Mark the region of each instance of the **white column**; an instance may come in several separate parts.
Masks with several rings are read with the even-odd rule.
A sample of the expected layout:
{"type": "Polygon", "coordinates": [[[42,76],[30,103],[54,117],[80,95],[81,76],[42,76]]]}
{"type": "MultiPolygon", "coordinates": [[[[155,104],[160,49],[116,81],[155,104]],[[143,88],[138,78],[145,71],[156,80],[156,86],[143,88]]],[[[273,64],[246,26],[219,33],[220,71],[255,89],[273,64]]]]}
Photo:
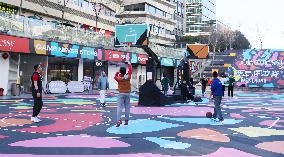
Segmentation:
{"type": "Polygon", "coordinates": [[[3,88],[4,90],[4,95],[6,95],[8,90],[8,86],[9,72],[9,62],[10,56],[5,60],[3,59],[2,54],[1,52],[0,55],[0,67],[1,75],[0,88],[3,88]]]}
{"type": "Polygon", "coordinates": [[[83,81],[83,59],[79,59],[78,73],[78,81],[83,81]]]}

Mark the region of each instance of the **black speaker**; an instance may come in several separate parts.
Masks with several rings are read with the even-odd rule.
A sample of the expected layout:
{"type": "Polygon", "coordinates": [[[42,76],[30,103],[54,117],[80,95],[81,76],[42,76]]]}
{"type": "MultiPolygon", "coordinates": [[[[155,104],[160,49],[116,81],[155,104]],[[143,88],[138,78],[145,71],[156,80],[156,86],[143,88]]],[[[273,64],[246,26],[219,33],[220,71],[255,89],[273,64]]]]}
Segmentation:
{"type": "Polygon", "coordinates": [[[183,78],[187,83],[190,82],[190,76],[189,71],[190,73],[189,69],[190,71],[189,66],[189,65],[188,61],[185,61],[182,68],[183,72],[183,78]]]}

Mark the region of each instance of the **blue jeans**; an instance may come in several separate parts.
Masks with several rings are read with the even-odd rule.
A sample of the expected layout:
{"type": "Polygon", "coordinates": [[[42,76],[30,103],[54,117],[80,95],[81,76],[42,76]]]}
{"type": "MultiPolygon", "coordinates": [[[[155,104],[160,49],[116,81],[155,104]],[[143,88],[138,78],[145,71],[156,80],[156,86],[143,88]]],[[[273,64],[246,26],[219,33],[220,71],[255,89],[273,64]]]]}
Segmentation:
{"type": "Polygon", "coordinates": [[[213,118],[217,118],[217,116],[219,120],[222,121],[223,119],[221,108],[220,104],[221,105],[222,96],[214,96],[214,107],[215,105],[214,110],[213,118]]]}
{"type": "Polygon", "coordinates": [[[121,120],[121,116],[123,108],[125,109],[125,119],[128,120],[129,120],[130,110],[131,105],[130,104],[130,93],[120,93],[118,94],[117,109],[117,120],[121,120]]]}

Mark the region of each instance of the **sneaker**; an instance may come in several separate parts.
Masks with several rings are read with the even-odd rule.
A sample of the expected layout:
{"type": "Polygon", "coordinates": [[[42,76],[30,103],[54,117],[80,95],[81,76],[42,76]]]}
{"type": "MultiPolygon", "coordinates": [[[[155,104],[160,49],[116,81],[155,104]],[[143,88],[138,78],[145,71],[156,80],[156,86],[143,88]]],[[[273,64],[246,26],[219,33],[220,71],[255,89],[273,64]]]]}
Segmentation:
{"type": "Polygon", "coordinates": [[[37,117],[35,117],[39,123],[40,122],[43,121],[37,117]]]}
{"type": "Polygon", "coordinates": [[[38,118],[37,120],[37,117],[31,117],[31,121],[36,123],[40,122],[38,118]]]}
{"type": "Polygon", "coordinates": [[[125,124],[123,125],[128,125],[128,120],[125,120],[125,124]]]}
{"type": "Polygon", "coordinates": [[[120,119],[118,122],[117,120],[116,127],[119,127],[122,123],[122,121],[120,119]]]}

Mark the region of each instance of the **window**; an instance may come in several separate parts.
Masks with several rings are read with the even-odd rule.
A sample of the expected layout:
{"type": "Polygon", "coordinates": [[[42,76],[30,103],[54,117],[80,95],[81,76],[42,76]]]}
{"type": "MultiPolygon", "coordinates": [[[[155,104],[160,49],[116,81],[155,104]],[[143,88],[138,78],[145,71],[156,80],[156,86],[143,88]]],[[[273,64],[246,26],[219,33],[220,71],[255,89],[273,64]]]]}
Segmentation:
{"type": "Polygon", "coordinates": [[[82,8],[90,8],[89,3],[89,2],[83,0],[82,3],[82,8]]]}
{"type": "Polygon", "coordinates": [[[148,7],[149,13],[154,14],[156,14],[156,10],[155,7],[154,7],[150,5],[148,5],[148,7]]]}
{"type": "Polygon", "coordinates": [[[143,11],[147,10],[147,4],[145,7],[145,3],[138,3],[140,4],[129,5],[124,7],[125,11],[143,11]]]}

